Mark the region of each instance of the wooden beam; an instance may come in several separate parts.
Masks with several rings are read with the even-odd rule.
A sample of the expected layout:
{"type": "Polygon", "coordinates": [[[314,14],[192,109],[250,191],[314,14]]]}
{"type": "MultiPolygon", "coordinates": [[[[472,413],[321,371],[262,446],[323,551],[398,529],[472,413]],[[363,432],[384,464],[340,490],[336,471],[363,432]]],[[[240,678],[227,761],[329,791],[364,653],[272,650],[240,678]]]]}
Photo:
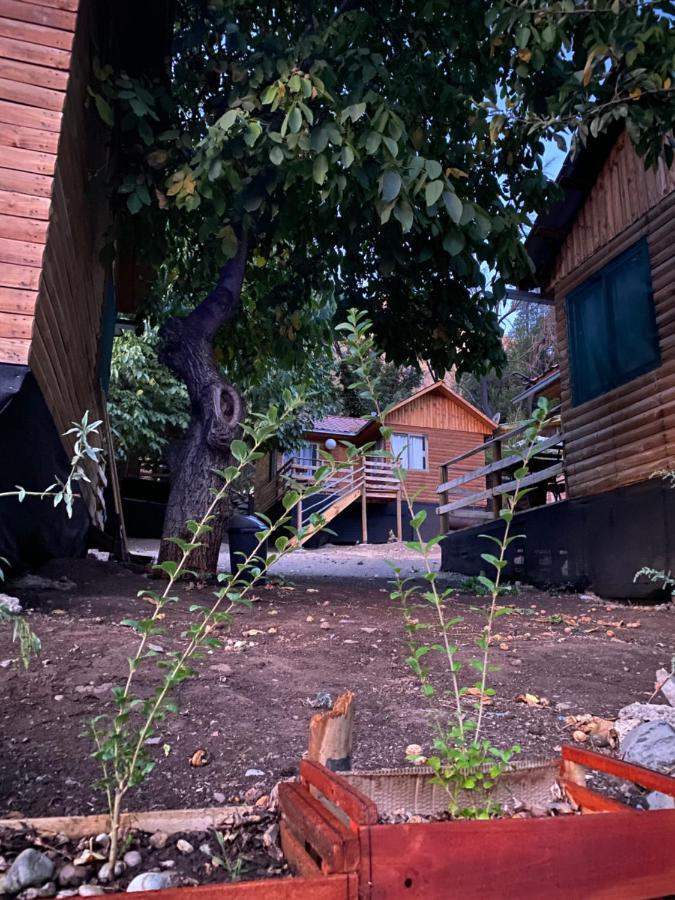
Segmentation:
{"type": "Polygon", "coordinates": [[[494,488],[477,493],[471,497],[460,500],[450,503],[438,508],[438,514],[452,511],[498,494],[508,493],[517,489],[527,487],[555,477],[563,472],[563,463],[556,463],[556,464],[540,471],[532,474],[518,481],[511,481],[494,488]]]}
{"type": "Polygon", "coordinates": [[[310,719],[309,730],[308,759],[321,764],[334,771],[350,771],[351,767],[352,736],[354,712],[354,694],[350,691],[345,691],[338,697],[331,710],[316,714],[310,719]]]}
{"type": "Polygon", "coordinates": [[[51,29],[58,29],[68,32],[74,32],[76,23],[76,14],[70,11],[42,6],[20,0],[0,0],[0,16],[10,19],[41,26],[51,29]]]}
{"type": "Polygon", "coordinates": [[[364,482],[361,488],[361,517],[362,539],[362,543],[367,544],[368,542],[367,506],[367,497],[366,486],[364,482]]]}
{"type": "Polygon", "coordinates": [[[7,59],[14,59],[33,64],[54,69],[68,70],[70,66],[70,52],[14,38],[13,39],[0,35],[0,57],[7,59]]]}
{"type": "Polygon", "coordinates": [[[5,14],[3,2],[0,6],[0,35],[10,39],[24,41],[48,47],[70,52],[73,41],[73,32],[65,31],[42,25],[17,20],[5,14]]]}
{"type": "Polygon", "coordinates": [[[402,516],[402,493],[400,489],[397,494],[396,508],[397,520],[397,538],[400,543],[403,539],[402,516]]]}

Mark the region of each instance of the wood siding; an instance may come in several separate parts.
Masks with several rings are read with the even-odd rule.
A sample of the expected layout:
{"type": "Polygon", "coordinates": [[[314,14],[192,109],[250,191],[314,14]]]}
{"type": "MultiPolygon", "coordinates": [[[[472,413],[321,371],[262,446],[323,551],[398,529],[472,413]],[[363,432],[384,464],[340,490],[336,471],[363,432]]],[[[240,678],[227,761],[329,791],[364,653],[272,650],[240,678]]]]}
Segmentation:
{"type": "Polygon", "coordinates": [[[558,256],[549,290],[555,295],[558,349],[561,373],[562,421],[566,442],[566,469],[569,497],[589,495],[644,480],[658,469],[674,465],[675,453],[675,176],[662,165],[646,172],[625,134],[615,145],[558,256]],[[571,402],[565,299],[569,292],[642,237],[646,238],[649,251],[661,357],[661,366],[576,407],[571,402]]]}
{"type": "MultiPolygon", "coordinates": [[[[100,261],[102,235],[107,225],[106,136],[88,96],[92,63],[95,1],[59,0],[49,3],[24,0],[0,0],[0,362],[28,364],[38,383],[60,434],[88,410],[90,419],[105,419],[105,406],[99,379],[98,362],[105,273],[100,261]]],[[[91,488],[83,487],[91,518],[101,525],[103,470],[90,464],[91,488]]],[[[70,451],[72,437],[63,443],[70,451]]]]}
{"type": "Polygon", "coordinates": [[[28,364],[35,320],[56,166],[58,145],[67,91],[78,0],[61,0],[53,6],[19,0],[0,0],[0,362],[28,364]]]}

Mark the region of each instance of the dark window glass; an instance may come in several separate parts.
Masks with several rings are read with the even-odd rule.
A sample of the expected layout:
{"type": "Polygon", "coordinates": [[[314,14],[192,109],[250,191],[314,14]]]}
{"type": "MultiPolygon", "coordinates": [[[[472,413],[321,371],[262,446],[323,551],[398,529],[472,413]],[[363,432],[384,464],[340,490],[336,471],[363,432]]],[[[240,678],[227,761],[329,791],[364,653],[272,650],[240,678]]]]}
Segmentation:
{"type": "Polygon", "coordinates": [[[566,297],[569,344],[569,356],[573,404],[578,405],[629,381],[659,365],[660,357],[653,299],[648,248],[645,240],[641,240],[627,251],[618,256],[566,297]]]}

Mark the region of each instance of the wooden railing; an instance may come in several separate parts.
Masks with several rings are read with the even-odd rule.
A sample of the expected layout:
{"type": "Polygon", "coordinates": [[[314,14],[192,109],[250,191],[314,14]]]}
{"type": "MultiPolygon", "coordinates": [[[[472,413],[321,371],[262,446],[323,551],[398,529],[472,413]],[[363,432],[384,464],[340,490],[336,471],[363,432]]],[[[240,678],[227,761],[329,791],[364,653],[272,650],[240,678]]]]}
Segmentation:
{"type": "Polygon", "coordinates": [[[561,499],[565,491],[564,474],[564,437],[561,431],[559,418],[551,417],[546,435],[538,442],[529,464],[530,474],[516,482],[512,474],[522,465],[522,459],[511,444],[527,430],[529,423],[507,430],[500,431],[493,437],[472,449],[449,460],[440,467],[439,504],[437,511],[442,531],[447,531],[451,527],[465,527],[471,520],[482,521],[499,517],[503,495],[515,490],[518,486],[528,488],[539,485],[539,492],[527,494],[528,508],[561,499]],[[467,467],[466,461],[476,454],[490,454],[491,461],[472,469],[467,467]]]}

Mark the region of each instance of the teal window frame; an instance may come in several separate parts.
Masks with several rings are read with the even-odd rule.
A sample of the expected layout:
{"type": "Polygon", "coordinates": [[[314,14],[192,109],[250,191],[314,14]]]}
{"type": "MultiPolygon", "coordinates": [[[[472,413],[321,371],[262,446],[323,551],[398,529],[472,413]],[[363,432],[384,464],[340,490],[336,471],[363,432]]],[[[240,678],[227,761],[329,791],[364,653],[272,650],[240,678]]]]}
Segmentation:
{"type": "Polygon", "coordinates": [[[566,296],[566,314],[568,334],[568,352],[571,383],[572,405],[577,406],[601,396],[658,367],[661,360],[652,285],[649,252],[646,240],[642,239],[616,257],[566,296]]]}

